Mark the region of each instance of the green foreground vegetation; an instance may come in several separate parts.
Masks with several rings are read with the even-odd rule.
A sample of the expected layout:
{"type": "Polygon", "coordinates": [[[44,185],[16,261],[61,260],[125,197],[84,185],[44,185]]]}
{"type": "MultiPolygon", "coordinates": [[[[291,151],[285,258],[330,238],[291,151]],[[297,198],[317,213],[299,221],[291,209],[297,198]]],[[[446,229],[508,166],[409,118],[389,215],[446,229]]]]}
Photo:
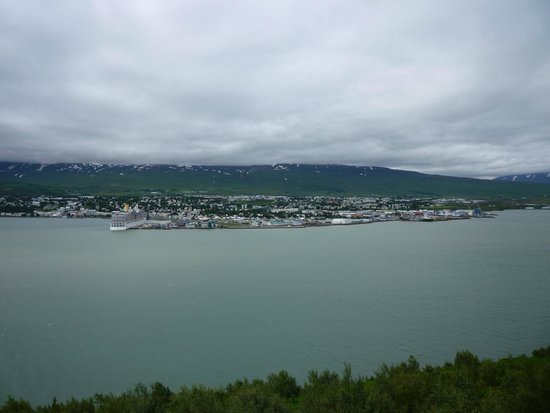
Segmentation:
{"type": "Polygon", "coordinates": [[[489,412],[493,413],[504,412],[550,412],[550,347],[533,351],[532,356],[507,357],[497,361],[487,359],[481,360],[475,355],[467,351],[457,353],[454,362],[435,367],[429,366],[422,367],[412,355],[407,361],[393,366],[382,365],[373,376],[353,376],[350,365],[344,366],[342,373],[312,371],[302,387],[285,371],[270,375],[264,380],[238,380],[222,388],[210,388],[202,386],[183,387],[176,393],[160,383],[155,383],[148,387],[141,384],[120,395],[106,394],[97,394],[91,398],[61,402],[54,399],[50,405],[33,407],[26,401],[8,398],[0,408],[0,413],[34,412],[39,413],[113,413],[136,412],[144,413],[209,412],[337,412],[347,413],[372,412],[489,412]]]}

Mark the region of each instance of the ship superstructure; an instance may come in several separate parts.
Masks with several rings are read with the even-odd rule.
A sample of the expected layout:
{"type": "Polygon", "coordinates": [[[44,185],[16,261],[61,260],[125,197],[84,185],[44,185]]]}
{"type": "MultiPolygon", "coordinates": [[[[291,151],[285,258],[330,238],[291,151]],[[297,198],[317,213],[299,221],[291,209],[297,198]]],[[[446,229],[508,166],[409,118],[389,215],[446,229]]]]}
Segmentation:
{"type": "Polygon", "coordinates": [[[115,231],[125,230],[136,227],[145,223],[147,218],[147,212],[140,210],[136,207],[131,209],[128,204],[124,204],[123,211],[113,211],[111,217],[110,230],[115,231]]]}

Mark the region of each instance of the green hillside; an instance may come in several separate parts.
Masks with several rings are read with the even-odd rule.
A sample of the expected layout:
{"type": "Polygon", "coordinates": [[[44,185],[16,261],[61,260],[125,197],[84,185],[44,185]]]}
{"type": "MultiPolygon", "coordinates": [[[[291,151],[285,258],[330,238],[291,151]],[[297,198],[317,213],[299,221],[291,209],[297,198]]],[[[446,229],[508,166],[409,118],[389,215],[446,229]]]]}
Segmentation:
{"type": "Polygon", "coordinates": [[[550,186],[513,182],[484,180],[425,174],[379,167],[332,165],[311,165],[289,164],[244,166],[200,166],[144,165],[70,164],[53,164],[49,165],[0,162],[0,194],[45,194],[120,195],[156,192],[168,194],[177,194],[185,192],[202,192],[220,194],[320,195],[334,195],[341,196],[354,195],[434,197],[459,197],[492,199],[533,198],[545,198],[550,196],[550,186]]]}

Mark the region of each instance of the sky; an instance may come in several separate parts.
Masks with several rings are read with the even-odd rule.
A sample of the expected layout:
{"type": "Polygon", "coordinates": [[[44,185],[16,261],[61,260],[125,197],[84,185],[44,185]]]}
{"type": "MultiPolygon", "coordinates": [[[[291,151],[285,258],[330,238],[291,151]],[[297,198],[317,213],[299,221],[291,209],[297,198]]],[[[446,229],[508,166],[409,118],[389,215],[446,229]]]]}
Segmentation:
{"type": "Polygon", "coordinates": [[[237,165],[285,163],[321,163],[378,166],[465,177],[491,177],[508,174],[550,171],[550,2],[526,0],[436,0],[430,1],[262,0],[130,0],[0,0],[0,160],[32,162],[171,163],[176,164],[237,165]]]}

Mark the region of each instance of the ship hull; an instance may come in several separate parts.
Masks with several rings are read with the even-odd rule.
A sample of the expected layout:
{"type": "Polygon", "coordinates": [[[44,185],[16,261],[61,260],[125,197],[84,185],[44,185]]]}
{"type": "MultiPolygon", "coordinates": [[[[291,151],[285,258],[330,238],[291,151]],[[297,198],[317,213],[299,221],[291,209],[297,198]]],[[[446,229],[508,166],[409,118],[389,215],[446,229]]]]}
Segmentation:
{"type": "Polygon", "coordinates": [[[122,231],[133,228],[137,227],[145,223],[147,218],[147,214],[142,211],[137,212],[127,212],[129,213],[114,212],[111,219],[110,230],[113,231],[122,231]]]}

